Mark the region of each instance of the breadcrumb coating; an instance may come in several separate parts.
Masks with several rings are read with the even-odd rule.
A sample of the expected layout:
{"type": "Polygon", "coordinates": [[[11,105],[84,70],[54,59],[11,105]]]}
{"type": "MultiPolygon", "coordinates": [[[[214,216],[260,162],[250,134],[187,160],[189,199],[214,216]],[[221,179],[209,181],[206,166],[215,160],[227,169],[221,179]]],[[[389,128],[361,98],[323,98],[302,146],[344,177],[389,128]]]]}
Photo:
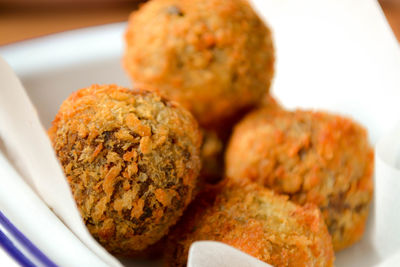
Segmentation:
{"type": "Polygon", "coordinates": [[[234,247],[276,267],[285,266],[333,266],[334,256],[331,239],[319,210],[311,204],[301,207],[287,200],[288,196],[279,196],[257,184],[242,180],[238,182],[224,181],[218,185],[209,187],[197,197],[169,236],[169,243],[166,259],[167,266],[185,266],[190,245],[195,241],[204,240],[211,240],[223,242],[234,247]]]}
{"type": "Polygon", "coordinates": [[[154,0],[146,3],[138,10],[131,14],[126,34],[126,47],[123,61],[125,68],[136,85],[153,90],[158,90],[164,96],[180,103],[191,111],[198,120],[201,126],[211,129],[225,122],[224,120],[259,102],[264,94],[268,93],[274,70],[274,49],[270,30],[257,15],[246,0],[232,0],[228,1],[218,0],[154,0]]]}
{"type": "Polygon", "coordinates": [[[176,222],[192,199],[200,168],[200,155],[201,135],[197,123],[190,113],[175,103],[167,101],[154,93],[138,90],[130,90],[113,85],[94,85],[71,94],[62,104],[48,132],[58,158],[66,175],[82,217],[92,235],[111,253],[128,256],[143,250],[163,237],[176,222]]]}
{"type": "Polygon", "coordinates": [[[306,203],[314,203],[320,208],[332,238],[334,249],[339,250],[351,245],[362,237],[373,191],[373,183],[372,178],[374,162],[374,154],[368,142],[366,130],[356,123],[347,118],[322,112],[315,112],[300,110],[290,112],[278,107],[261,108],[250,114],[236,126],[226,152],[226,176],[234,180],[241,180],[244,176],[280,193],[289,195],[291,200],[302,205],[306,203]]]}

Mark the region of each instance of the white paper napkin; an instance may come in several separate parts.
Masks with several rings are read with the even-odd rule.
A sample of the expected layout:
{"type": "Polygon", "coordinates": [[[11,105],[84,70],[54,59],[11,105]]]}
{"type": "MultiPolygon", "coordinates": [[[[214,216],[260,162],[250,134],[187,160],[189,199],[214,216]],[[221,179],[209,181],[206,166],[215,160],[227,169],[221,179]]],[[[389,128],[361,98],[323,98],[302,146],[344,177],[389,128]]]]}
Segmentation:
{"type": "Polygon", "coordinates": [[[376,147],[376,159],[375,204],[375,223],[374,241],[379,254],[384,258],[393,257],[393,253],[397,253],[397,258],[400,258],[400,172],[400,124],[389,133],[381,138],[376,147]]]}
{"type": "Polygon", "coordinates": [[[188,267],[271,267],[271,265],[265,263],[255,258],[232,247],[227,245],[220,242],[210,241],[199,241],[192,244],[189,251],[188,267]]]}
{"type": "Polygon", "coordinates": [[[253,5],[259,13],[271,27],[275,43],[276,54],[276,73],[272,87],[273,94],[288,108],[294,108],[298,107],[328,110],[338,112],[352,117],[368,128],[371,141],[375,144],[380,136],[387,132],[398,122],[400,113],[399,97],[400,87],[400,52],[399,45],[388,24],[378,2],[373,0],[252,0],[253,5]]]}
{"type": "MultiPolygon", "coordinates": [[[[123,266],[91,237],[81,218],[62,170],[56,158],[48,137],[40,121],[36,111],[28,97],[22,85],[12,70],[0,56],[0,79],[1,83],[0,98],[0,136],[11,160],[15,165],[23,178],[36,192],[41,198],[83,243],[101,259],[105,262],[102,264],[98,259],[97,266],[123,266]]],[[[4,189],[14,185],[11,175],[6,175],[1,179],[5,179],[4,185],[8,185],[4,189]]],[[[15,196],[20,198],[21,192],[15,196]]],[[[4,165],[2,169],[8,168],[4,165]]]]}
{"type": "MultiPolygon", "coordinates": [[[[9,163],[1,151],[0,152],[0,211],[19,229],[43,252],[55,263],[60,266],[107,266],[104,262],[81,242],[55,215],[27,184],[9,163]]],[[[0,261],[0,265],[5,262],[0,261]]]]}

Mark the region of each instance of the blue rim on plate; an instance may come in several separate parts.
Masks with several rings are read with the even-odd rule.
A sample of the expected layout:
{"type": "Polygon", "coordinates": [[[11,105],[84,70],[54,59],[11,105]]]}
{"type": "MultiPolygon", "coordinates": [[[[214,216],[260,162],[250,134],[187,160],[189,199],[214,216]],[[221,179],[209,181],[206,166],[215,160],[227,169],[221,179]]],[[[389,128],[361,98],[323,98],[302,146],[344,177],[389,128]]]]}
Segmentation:
{"type": "Polygon", "coordinates": [[[43,266],[50,267],[57,267],[57,265],[53,262],[41,251],[22,233],[7,219],[0,210],[0,225],[7,231],[8,235],[14,239],[16,243],[25,249],[22,252],[9,237],[7,237],[6,233],[0,230],[0,244],[8,254],[12,257],[21,265],[25,267],[43,266]],[[39,264],[33,263],[30,259],[32,259],[39,264]]]}

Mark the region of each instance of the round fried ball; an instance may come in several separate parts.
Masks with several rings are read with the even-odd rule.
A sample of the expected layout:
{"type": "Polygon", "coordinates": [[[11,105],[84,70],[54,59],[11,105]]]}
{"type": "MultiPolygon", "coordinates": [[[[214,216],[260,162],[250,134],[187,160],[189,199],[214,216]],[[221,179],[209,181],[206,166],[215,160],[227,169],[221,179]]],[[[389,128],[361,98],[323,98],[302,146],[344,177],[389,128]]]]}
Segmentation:
{"type": "Polygon", "coordinates": [[[220,241],[234,247],[276,267],[285,266],[333,266],[334,256],[331,239],[319,210],[312,203],[302,207],[288,201],[288,197],[276,195],[271,191],[257,184],[246,181],[232,182],[224,181],[218,185],[208,188],[197,197],[169,236],[169,244],[166,256],[167,266],[185,266],[190,245],[195,241],[206,240],[220,241]]]}
{"type": "Polygon", "coordinates": [[[201,135],[197,123],[190,113],[177,104],[168,101],[153,93],[139,90],[133,91],[113,85],[94,85],[72,94],[61,106],[50,129],[49,134],[58,158],[62,165],[78,207],[86,225],[93,236],[110,252],[126,256],[133,255],[159,240],[166,234],[170,226],[176,222],[191,199],[200,169],[200,155],[201,135]]]}
{"type": "Polygon", "coordinates": [[[159,90],[162,95],[178,102],[191,111],[199,122],[201,126],[211,128],[222,123],[227,118],[242,110],[254,105],[268,92],[273,74],[274,53],[271,32],[245,0],[184,0],[154,0],[145,4],[130,16],[129,23],[126,33],[126,48],[123,61],[127,71],[137,85],[153,90],[159,90]]]}
{"type": "Polygon", "coordinates": [[[372,174],[373,170],[373,151],[368,143],[366,130],[351,120],[343,117],[325,113],[299,110],[291,112],[278,108],[264,108],[250,114],[235,127],[226,154],[226,176],[234,180],[239,180],[246,177],[278,192],[289,195],[290,199],[300,204],[315,203],[321,210],[333,241],[334,250],[340,250],[359,240],[363,234],[373,190],[372,174]]]}

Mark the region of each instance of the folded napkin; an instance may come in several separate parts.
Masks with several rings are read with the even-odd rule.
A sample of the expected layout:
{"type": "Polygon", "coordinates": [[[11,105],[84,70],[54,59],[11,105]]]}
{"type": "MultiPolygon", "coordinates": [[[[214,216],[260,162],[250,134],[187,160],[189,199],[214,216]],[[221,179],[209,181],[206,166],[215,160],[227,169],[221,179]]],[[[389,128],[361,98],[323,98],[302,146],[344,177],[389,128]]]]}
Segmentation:
{"type": "MultiPolygon", "coordinates": [[[[69,254],[73,251],[67,251],[66,255],[81,255],[80,261],[96,262],[95,266],[123,266],[94,240],[83,223],[60,165],[57,160],[49,139],[42,125],[35,109],[28,97],[22,85],[12,70],[2,58],[0,58],[0,79],[2,83],[0,93],[0,137],[3,143],[3,153],[7,153],[9,159],[14,165],[26,183],[18,180],[18,176],[7,163],[3,157],[1,168],[4,173],[3,177],[5,186],[0,187],[5,193],[0,195],[5,199],[0,203],[5,206],[1,209],[7,217],[21,216],[20,220],[27,221],[29,215],[31,215],[32,226],[37,226],[36,231],[27,233],[25,225],[21,227],[27,236],[42,238],[42,242],[37,242],[38,246],[45,245],[53,248],[58,248],[58,254],[65,253],[63,249],[72,248],[72,244],[76,243],[67,228],[60,228],[62,223],[58,220],[58,227],[41,228],[55,221],[54,214],[52,220],[48,219],[51,213],[43,207],[44,203],[34,196],[33,189],[38,195],[69,228],[90,251],[83,249],[77,254],[69,254]],[[43,212],[40,217],[30,212],[39,210],[43,212]],[[32,201],[20,201],[29,194],[32,201]],[[41,224],[37,221],[46,218],[46,224],[41,224]],[[60,242],[50,243],[51,238],[56,238],[60,242]],[[65,239],[58,238],[64,233],[65,239]],[[47,232],[51,229],[57,230],[53,232],[47,232]],[[61,244],[71,244],[68,246],[61,246],[61,244]],[[24,205],[33,205],[28,208],[24,205]],[[15,192],[9,190],[15,188],[15,192]],[[43,240],[47,235],[48,239],[43,240]],[[41,209],[34,207],[42,207],[41,209]]],[[[13,220],[17,227],[19,221],[13,220]]],[[[82,248],[83,244],[73,249],[82,248]]],[[[56,260],[54,261],[61,263],[65,262],[56,260]]],[[[54,257],[51,253],[50,257],[54,257]]]]}
{"type": "Polygon", "coordinates": [[[382,258],[394,257],[400,260],[400,215],[398,211],[400,211],[400,127],[400,123],[393,130],[381,138],[376,147],[376,179],[375,183],[376,187],[375,192],[375,224],[374,242],[379,253],[382,258]]]}
{"type": "Polygon", "coordinates": [[[271,265],[265,263],[255,258],[232,247],[222,243],[213,241],[199,241],[192,244],[189,250],[189,258],[187,263],[188,267],[271,267],[271,265]]]}

